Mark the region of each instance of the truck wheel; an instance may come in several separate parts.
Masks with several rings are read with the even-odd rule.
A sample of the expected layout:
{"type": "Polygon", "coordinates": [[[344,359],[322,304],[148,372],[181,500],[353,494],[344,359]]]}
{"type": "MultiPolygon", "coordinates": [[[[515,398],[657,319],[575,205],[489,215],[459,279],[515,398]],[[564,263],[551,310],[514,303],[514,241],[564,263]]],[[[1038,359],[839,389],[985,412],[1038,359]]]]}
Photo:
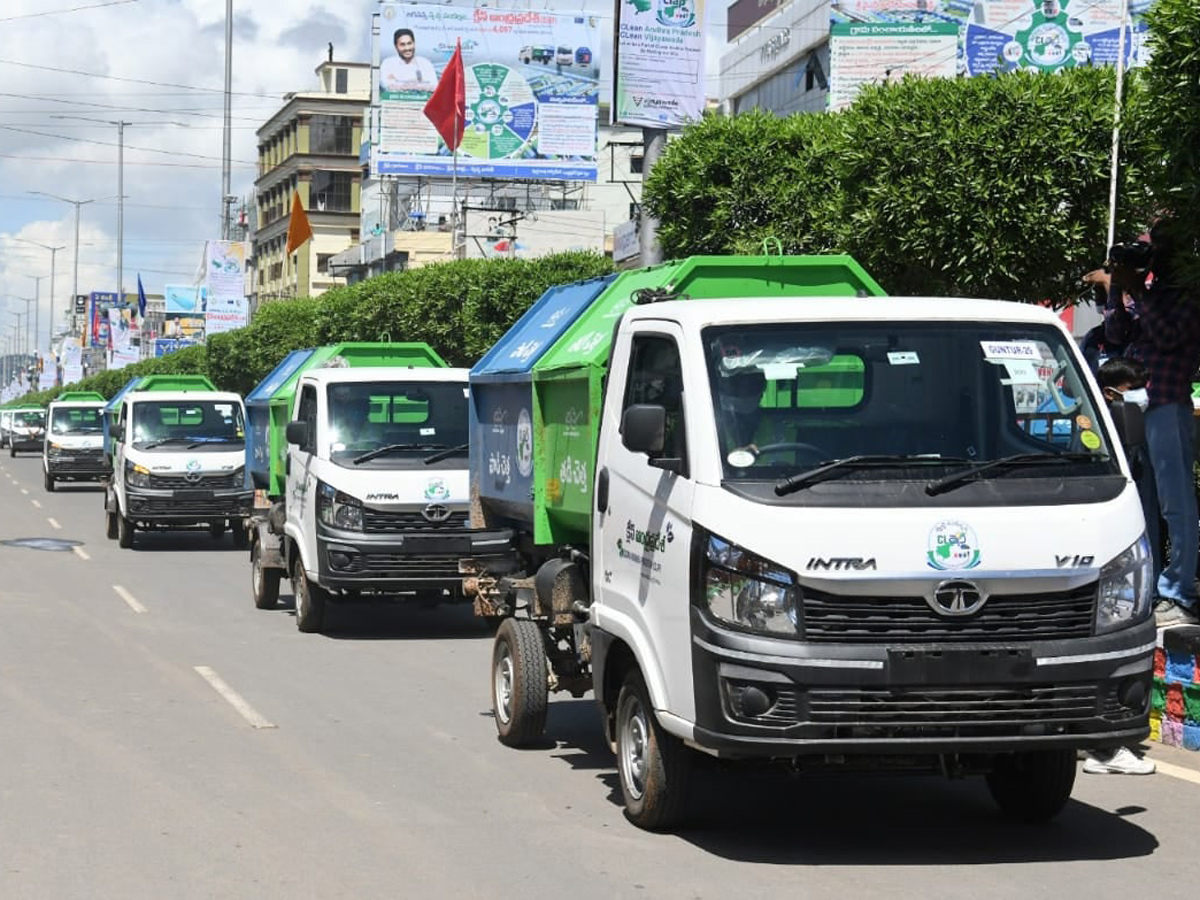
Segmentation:
{"type": "Polygon", "coordinates": [[[244,520],[237,519],[232,521],[232,534],[233,544],[236,549],[244,549],[248,546],[249,540],[244,520]]]}
{"type": "Polygon", "coordinates": [[[1058,814],[1069,800],[1076,776],[1076,750],[1069,749],[1017,753],[998,759],[995,768],[986,777],[988,788],[994,800],[1005,815],[1027,823],[1039,823],[1048,821],[1058,814]]]}
{"type": "Polygon", "coordinates": [[[497,632],[493,648],[492,685],[494,717],[500,741],[509,747],[522,747],[540,737],[544,730],[548,699],[547,658],[539,627],[533,621],[508,618],[503,621],[497,632]]]}
{"type": "Polygon", "coordinates": [[[118,522],[117,513],[106,511],[106,536],[109,540],[118,538],[118,522]]]}
{"type": "Polygon", "coordinates": [[[218,522],[210,523],[209,528],[209,533],[213,538],[218,539],[222,538],[226,530],[224,521],[218,522]]]}
{"type": "Polygon", "coordinates": [[[55,478],[47,472],[44,475],[44,486],[46,491],[51,492],[55,491],[55,478]]]}
{"type": "Polygon", "coordinates": [[[255,606],[259,609],[273,609],[277,604],[279,595],[282,571],[275,568],[268,569],[263,567],[261,561],[261,544],[256,542],[251,551],[252,579],[252,587],[255,606]]]}
{"type": "Polygon", "coordinates": [[[298,629],[305,633],[321,633],[329,593],[311,582],[304,571],[302,562],[298,557],[294,565],[292,577],[292,586],[295,603],[296,621],[298,629]]]}
{"type": "Polygon", "coordinates": [[[633,668],[626,676],[618,696],[616,715],[616,744],[618,773],[627,818],[638,827],[653,831],[667,830],[679,824],[683,817],[694,761],[691,753],[680,740],[666,732],[656,720],[643,677],[633,668]]]}
{"type": "Polygon", "coordinates": [[[117,519],[117,538],[119,546],[124,549],[129,549],[133,547],[134,543],[134,529],[133,525],[128,518],[118,511],[115,515],[117,519]]]}

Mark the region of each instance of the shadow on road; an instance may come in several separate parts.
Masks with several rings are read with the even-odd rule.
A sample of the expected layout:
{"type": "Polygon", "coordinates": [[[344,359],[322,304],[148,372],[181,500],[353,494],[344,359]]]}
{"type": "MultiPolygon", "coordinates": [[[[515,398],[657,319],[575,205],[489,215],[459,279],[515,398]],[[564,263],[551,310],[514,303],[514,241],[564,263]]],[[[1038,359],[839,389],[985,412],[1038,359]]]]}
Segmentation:
{"type": "MultiPolygon", "coordinates": [[[[245,555],[249,559],[249,548],[238,548],[234,546],[231,534],[227,532],[220,539],[210,535],[207,530],[197,529],[180,530],[136,531],[134,541],[133,552],[196,552],[207,551],[234,552],[245,555]]],[[[247,581],[249,576],[247,566],[247,581]]]]}
{"type": "MultiPolygon", "coordinates": [[[[391,641],[477,638],[491,641],[493,630],[476,617],[470,604],[447,604],[430,607],[412,603],[365,603],[333,604],[326,608],[323,637],[336,640],[371,641],[391,641]]],[[[289,595],[281,598],[281,609],[286,605],[288,615],[294,618],[293,598],[289,595]]]]}
{"type": "MultiPolygon", "coordinates": [[[[981,777],[952,781],[939,776],[904,775],[818,774],[793,775],[772,771],[726,768],[703,756],[693,782],[692,804],[687,827],[677,830],[678,837],[713,855],[742,862],[790,865],[862,865],[881,866],[1110,860],[1149,856],[1159,847],[1157,838],[1131,820],[1144,809],[1130,806],[1111,812],[1074,800],[1053,822],[1039,826],[1022,825],[1000,816],[981,777]]],[[[591,696],[580,700],[551,701],[544,745],[525,752],[543,752],[582,771],[589,772],[607,789],[609,802],[622,805],[615,759],[604,739],[599,715],[591,696]]]]}

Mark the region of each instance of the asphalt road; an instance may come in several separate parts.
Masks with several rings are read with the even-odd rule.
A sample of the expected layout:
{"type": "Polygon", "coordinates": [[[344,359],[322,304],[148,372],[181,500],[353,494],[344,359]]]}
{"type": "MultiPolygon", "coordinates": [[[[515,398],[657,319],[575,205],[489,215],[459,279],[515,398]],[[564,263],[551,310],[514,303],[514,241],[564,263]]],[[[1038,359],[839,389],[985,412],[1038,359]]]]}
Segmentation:
{"type": "Polygon", "coordinates": [[[622,817],[615,772],[591,700],[553,700],[543,747],[517,752],[498,744],[489,711],[490,637],[464,607],[335,609],[328,636],[300,635],[288,608],[259,612],[251,603],[247,554],[202,532],[140,535],[137,549],[123,551],[103,536],[102,495],[97,487],[61,485],[53,495],[42,488],[40,459],[0,457],[0,539],[49,538],[79,543],[60,552],[0,544],[0,898],[146,898],[616,898],[899,897],[956,898],[1184,896],[1194,889],[1200,816],[1200,755],[1153,746],[1161,773],[1148,777],[1080,776],[1071,805],[1053,824],[1030,829],[1000,819],[979,779],[735,776],[714,772],[705,784],[696,825],[679,835],[651,835],[632,828],[622,817]]]}

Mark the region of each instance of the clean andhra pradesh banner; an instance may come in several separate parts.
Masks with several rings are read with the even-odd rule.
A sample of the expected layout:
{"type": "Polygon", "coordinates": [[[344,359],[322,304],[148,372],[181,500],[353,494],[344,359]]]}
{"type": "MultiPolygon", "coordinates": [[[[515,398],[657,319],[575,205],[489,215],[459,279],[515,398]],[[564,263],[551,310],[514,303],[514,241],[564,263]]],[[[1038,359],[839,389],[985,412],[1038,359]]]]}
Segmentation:
{"type": "Polygon", "coordinates": [[[701,117],[706,105],[705,73],[704,0],[616,0],[616,59],[611,120],[615,123],[647,127],[674,128],[701,117]]]}
{"type": "Polygon", "coordinates": [[[206,247],[206,279],[207,297],[204,310],[205,334],[209,335],[233,330],[246,326],[248,318],[248,304],[245,298],[247,246],[244,242],[224,241],[208,241],[206,247]]]}
{"type": "Polygon", "coordinates": [[[76,338],[70,337],[64,339],[60,353],[64,385],[73,384],[83,379],[82,349],[76,338]]]}
{"type": "Polygon", "coordinates": [[[466,100],[464,136],[458,151],[457,172],[460,176],[594,181],[596,177],[599,94],[599,16],[578,12],[460,7],[428,4],[382,3],[379,8],[378,74],[373,94],[377,99],[371,167],[376,174],[451,176],[455,169],[453,156],[423,111],[457,44],[461,40],[466,100]]]}
{"type": "Polygon", "coordinates": [[[164,285],[165,314],[163,333],[167,336],[197,341],[203,340],[204,334],[208,289],[203,285],[164,285]]]}
{"type": "Polygon", "coordinates": [[[41,362],[39,380],[38,379],[39,390],[45,390],[51,388],[56,387],[58,383],[58,376],[57,363],[54,353],[47,351],[40,351],[41,362]]]}
{"type": "MultiPolygon", "coordinates": [[[[1123,0],[891,0],[831,0],[831,62],[829,107],[836,109],[851,103],[863,84],[897,79],[907,73],[933,77],[973,76],[1020,69],[1050,73],[1077,65],[1115,65],[1119,48],[1123,0]]],[[[1148,3],[1131,3],[1131,16],[1126,23],[1126,66],[1134,67],[1147,62],[1145,13],[1148,3]]]]}

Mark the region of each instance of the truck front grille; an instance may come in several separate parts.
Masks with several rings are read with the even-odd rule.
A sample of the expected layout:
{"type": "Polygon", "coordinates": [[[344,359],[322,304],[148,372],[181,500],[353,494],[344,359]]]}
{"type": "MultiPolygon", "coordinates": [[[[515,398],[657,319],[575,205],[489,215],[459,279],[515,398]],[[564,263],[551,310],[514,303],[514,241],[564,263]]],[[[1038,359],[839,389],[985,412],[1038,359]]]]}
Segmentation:
{"type": "Polygon", "coordinates": [[[365,553],[352,555],[350,565],[338,568],[336,572],[341,573],[370,575],[381,579],[408,580],[446,579],[458,581],[462,578],[458,568],[458,556],[439,556],[380,553],[365,553]]]}
{"type": "Polygon", "coordinates": [[[832,594],[807,588],[803,589],[803,616],[804,640],[817,643],[891,644],[908,642],[1033,641],[1089,637],[1092,632],[1097,585],[1093,583],[1071,591],[1036,594],[993,595],[977,614],[959,618],[942,616],[934,612],[922,597],[857,596],[832,594]]]}
{"type": "Polygon", "coordinates": [[[385,511],[369,508],[363,508],[363,530],[367,533],[395,533],[399,532],[463,530],[468,527],[468,512],[464,510],[451,512],[449,517],[441,521],[432,521],[420,510],[385,511]]]}
{"type": "Polygon", "coordinates": [[[203,475],[198,481],[189,481],[184,475],[165,475],[151,473],[150,478],[150,488],[161,490],[167,489],[176,490],[201,489],[209,490],[224,489],[234,489],[242,487],[243,475],[231,472],[211,475],[203,475]]]}

